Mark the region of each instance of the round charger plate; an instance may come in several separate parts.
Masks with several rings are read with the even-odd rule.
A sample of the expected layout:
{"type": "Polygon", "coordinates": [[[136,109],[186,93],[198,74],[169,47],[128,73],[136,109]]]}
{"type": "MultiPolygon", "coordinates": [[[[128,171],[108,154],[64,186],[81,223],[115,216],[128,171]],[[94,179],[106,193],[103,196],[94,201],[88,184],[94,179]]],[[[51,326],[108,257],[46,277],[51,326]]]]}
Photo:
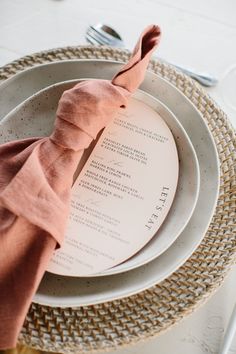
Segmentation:
{"type": "MultiPolygon", "coordinates": [[[[182,123],[190,137],[195,148],[199,160],[200,170],[205,171],[201,175],[199,197],[190,221],[187,225],[174,244],[169,247],[166,252],[140,269],[103,279],[97,278],[77,278],[56,276],[46,273],[33,300],[34,302],[44,305],[65,307],[72,306],[86,306],[113,300],[137,293],[154,285],[167,277],[187,260],[202,240],[212,217],[218,195],[219,179],[217,152],[211,134],[201,116],[188,99],[173,86],[161,78],[151,73],[147,73],[142,86],[147,92],[155,92],[156,96],[161,98],[177,115],[177,119],[182,123]]],[[[120,68],[120,64],[107,61],[96,62],[90,59],[89,61],[63,62],[65,77],[72,65],[83,66],[83,70],[91,76],[111,78],[120,68]]],[[[38,75],[38,69],[44,70],[44,78],[46,82],[54,67],[62,66],[58,63],[52,63],[31,71],[31,82],[37,81],[38,75]]],[[[22,79],[26,71],[11,80],[13,84],[22,85],[22,79]]],[[[25,118],[27,122],[34,113],[34,107],[25,118]]],[[[37,124],[41,124],[43,115],[36,119],[37,124]]],[[[14,131],[15,127],[10,125],[6,130],[14,131]]],[[[40,112],[37,102],[35,102],[36,112],[40,112]]],[[[22,138],[28,129],[23,127],[22,138]]],[[[55,98],[56,103],[60,96],[60,92],[55,98]]],[[[56,78],[56,69],[52,78],[56,78]]],[[[21,130],[18,122],[17,130],[21,130]]],[[[145,247],[149,248],[153,241],[145,247]]],[[[44,105],[41,110],[44,111],[44,105]]]]}
{"type": "MultiPolygon", "coordinates": [[[[201,241],[211,220],[218,194],[218,186],[219,182],[217,153],[210,133],[200,114],[188,100],[173,86],[161,78],[148,72],[142,85],[148,92],[153,92],[165,102],[167,101],[172,110],[177,113],[177,117],[187,128],[187,132],[190,136],[196,149],[202,171],[201,178],[199,200],[189,223],[175,243],[161,256],[141,269],[117,276],[104,279],[78,279],[56,276],[46,273],[35,296],[33,301],[44,305],[65,307],[90,305],[120,298],[139,292],[156,284],[167,277],[180,266],[192,253],[201,241]],[[208,194],[206,204],[206,190],[208,194]]],[[[120,64],[108,61],[78,61],[72,62],[62,62],[47,64],[23,72],[6,81],[4,87],[12,88],[13,92],[18,92],[17,88],[21,87],[21,92],[27,91],[30,84],[40,81],[41,85],[51,79],[55,80],[63,74],[66,78],[68,71],[72,75],[74,69],[74,75],[78,75],[78,67],[81,75],[84,72],[91,77],[111,78],[120,68],[120,64]]],[[[2,134],[6,137],[10,134],[10,139],[14,139],[14,130],[22,137],[27,137],[30,131],[37,128],[30,129],[30,122],[35,122],[38,127],[37,131],[43,133],[43,127],[48,125],[45,120],[51,121],[55,107],[51,115],[51,104],[47,109],[47,103],[37,102],[38,93],[32,96],[32,106],[30,110],[26,99],[22,104],[23,118],[27,123],[27,127],[23,126],[13,110],[2,121],[8,120],[9,125],[2,127],[2,134]],[[38,116],[34,121],[30,118],[34,115],[38,116]]],[[[56,90],[51,93],[52,97],[51,101],[56,105],[62,92],[56,90]]],[[[60,83],[48,88],[53,91],[60,83]]],[[[149,249],[153,242],[144,248],[149,249]]],[[[16,112],[19,106],[15,107],[16,112]]],[[[10,101],[11,95],[7,100],[10,101]]]]}
{"type": "MultiPolygon", "coordinates": [[[[32,304],[20,336],[20,343],[43,350],[64,352],[66,353],[100,351],[135,343],[159,334],[192,312],[212,294],[220,285],[236,258],[235,221],[235,188],[236,184],[235,159],[235,133],[226,116],[196,83],[170,66],[153,60],[150,65],[150,70],[165,78],[182,91],[192,102],[203,115],[213,135],[217,147],[221,165],[221,180],[220,193],[215,214],[206,234],[199,247],[181,268],[164,281],[148,290],[127,298],[93,306],[68,309],[54,308],[32,304]]],[[[129,55],[127,51],[103,47],[68,47],[40,53],[25,57],[0,69],[0,77],[2,81],[20,71],[34,65],[61,60],[83,58],[99,58],[126,61],[129,55]]]]}
{"type": "MultiPolygon", "coordinates": [[[[148,244],[132,257],[123,263],[102,272],[89,276],[94,277],[121,273],[138,267],[149,262],[157,257],[165,251],[177,238],[181,233],[187,224],[195,208],[199,193],[200,177],[198,160],[195,151],[187,134],[179,122],[170,110],[162,103],[152,96],[139,89],[133,96],[135,99],[140,100],[160,114],[160,115],[170,128],[175,139],[178,152],[179,166],[179,176],[177,189],[173,203],[169,212],[162,226],[157,233],[148,244]]],[[[64,91],[69,89],[75,85],[80,80],[70,80],[54,84],[39,91],[18,105],[0,121],[0,143],[4,143],[13,140],[38,136],[46,136],[50,135],[52,131],[59,99],[64,91]]],[[[96,279],[93,280],[92,295],[89,295],[86,283],[78,279],[74,279],[74,283],[81,293],[86,291],[87,295],[87,300],[83,298],[83,305],[88,305],[117,298],[116,291],[113,292],[113,298],[107,297],[105,289],[102,294],[97,294],[96,290],[96,279]]],[[[156,269],[155,273],[145,274],[145,277],[135,277],[136,281],[132,287],[127,286],[127,293],[123,292],[123,296],[135,292],[136,287],[140,290],[143,282],[145,289],[147,282],[157,283],[164,275],[156,269]]],[[[175,260],[168,263],[171,270],[176,266],[177,268],[183,256],[181,252],[175,260]]],[[[53,279],[47,286],[49,292],[58,292],[54,286],[50,289],[50,284],[55,285],[53,279]]],[[[41,300],[41,304],[48,304],[53,305],[52,299],[41,300]]],[[[65,306],[71,306],[69,297],[68,302],[64,302],[65,306]]],[[[115,283],[117,278],[112,278],[110,282],[115,283]]],[[[62,278],[61,281],[66,284],[66,278],[62,278]]],[[[122,281],[125,286],[125,274],[122,281]]],[[[192,245],[189,243],[190,251],[192,251],[192,245]]],[[[77,296],[78,302],[76,305],[81,305],[77,296]]],[[[70,288],[67,293],[71,293],[70,288]]],[[[33,301],[37,301],[37,297],[33,301]]]]}

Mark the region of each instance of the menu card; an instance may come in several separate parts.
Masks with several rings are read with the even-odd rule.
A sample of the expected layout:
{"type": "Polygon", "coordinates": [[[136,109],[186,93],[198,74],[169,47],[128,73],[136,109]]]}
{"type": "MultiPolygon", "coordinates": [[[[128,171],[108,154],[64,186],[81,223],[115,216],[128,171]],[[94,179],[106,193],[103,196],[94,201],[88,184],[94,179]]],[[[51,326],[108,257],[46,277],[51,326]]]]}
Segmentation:
{"type": "Polygon", "coordinates": [[[166,217],[174,198],[178,179],[178,156],[174,139],[168,126],[156,111],[144,102],[131,97],[127,108],[121,108],[113,121],[105,128],[76,180],[72,188],[70,214],[64,244],[60,249],[55,251],[47,270],[56,274],[71,276],[86,276],[101,272],[126,260],[142,248],[154,236],[166,217]]]}

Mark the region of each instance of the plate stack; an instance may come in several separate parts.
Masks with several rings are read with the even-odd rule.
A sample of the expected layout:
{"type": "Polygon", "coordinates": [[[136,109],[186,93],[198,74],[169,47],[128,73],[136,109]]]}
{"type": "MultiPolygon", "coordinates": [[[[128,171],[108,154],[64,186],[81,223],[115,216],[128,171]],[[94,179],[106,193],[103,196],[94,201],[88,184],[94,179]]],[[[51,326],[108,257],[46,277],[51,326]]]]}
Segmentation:
{"type": "MultiPolygon", "coordinates": [[[[227,137],[222,135],[220,119],[227,120],[200,88],[197,84],[168,66],[152,61],[152,71],[147,71],[143,84],[133,98],[149,106],[159,114],[171,131],[177,148],[179,168],[178,182],[172,205],[161,226],[153,236],[150,241],[131,257],[110,268],[84,276],[46,273],[35,296],[21,336],[22,343],[45,350],[64,351],[105,349],[119,344],[130,343],[142,337],[155,334],[174,323],[186,313],[191,312],[199,299],[204,298],[209,292],[207,285],[213,286],[214,281],[211,271],[216,265],[211,259],[220,258],[227,246],[227,237],[220,238],[214,246],[215,239],[221,234],[222,219],[220,213],[225,213],[224,201],[222,198],[207,241],[205,236],[213,217],[219,195],[220,183],[220,159],[215,142],[219,145],[219,135],[224,141],[224,159],[228,160],[226,154],[232,157],[232,145],[225,148],[227,137]],[[215,129],[214,139],[209,125],[215,129]],[[190,257],[200,244],[195,256],[190,257]]],[[[81,47],[76,49],[62,49],[35,55],[19,62],[24,65],[17,73],[16,64],[2,69],[2,78],[11,67],[15,73],[0,84],[1,143],[14,139],[47,135],[51,132],[58,100],[64,90],[71,87],[81,79],[111,79],[119,70],[122,64],[114,60],[122,61],[127,59],[128,53],[124,51],[102,48],[81,47]]],[[[227,187],[230,195],[231,182],[236,176],[229,172],[232,164],[223,171],[229,177],[227,187]]],[[[227,215],[233,219],[233,205],[228,198],[227,215]]],[[[233,131],[230,125],[228,129],[232,137],[233,131]]],[[[222,268],[219,279],[226,270],[222,268]]],[[[231,249],[233,255],[235,251],[235,245],[231,249]]],[[[225,230],[229,227],[225,220],[225,230]]],[[[215,287],[220,283],[216,280],[215,287]]]]}

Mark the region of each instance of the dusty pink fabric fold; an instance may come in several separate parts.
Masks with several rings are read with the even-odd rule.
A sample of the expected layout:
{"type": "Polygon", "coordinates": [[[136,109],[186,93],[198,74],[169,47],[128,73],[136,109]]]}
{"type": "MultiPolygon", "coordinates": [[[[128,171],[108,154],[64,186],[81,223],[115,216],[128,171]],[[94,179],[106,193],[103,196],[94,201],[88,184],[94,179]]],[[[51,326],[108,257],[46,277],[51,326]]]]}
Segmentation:
{"type": "Polygon", "coordinates": [[[56,117],[54,131],[50,137],[42,138],[34,138],[11,142],[0,146],[0,349],[10,348],[16,345],[17,339],[34,294],[41,280],[54,249],[60,246],[63,240],[69,209],[70,190],[72,185],[73,176],[83,152],[97,135],[113,118],[120,107],[126,106],[128,97],[136,90],[142,81],[151,55],[160,39],[160,29],[156,26],[149,26],[142,34],[135,48],[131,59],[111,81],[99,80],[85,81],[64,92],[59,102],[56,117]]]}

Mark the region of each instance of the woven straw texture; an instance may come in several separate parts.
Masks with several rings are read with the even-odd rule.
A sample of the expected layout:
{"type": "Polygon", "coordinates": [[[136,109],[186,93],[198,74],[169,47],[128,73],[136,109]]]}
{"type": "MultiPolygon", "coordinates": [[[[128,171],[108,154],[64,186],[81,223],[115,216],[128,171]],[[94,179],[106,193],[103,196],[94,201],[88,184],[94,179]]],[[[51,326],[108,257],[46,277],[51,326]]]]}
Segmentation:
{"type": "MultiPolygon", "coordinates": [[[[32,304],[20,336],[20,343],[42,350],[67,353],[84,352],[95,352],[119,347],[132,344],[159,334],[176,323],[199,307],[220,285],[236,258],[236,167],[236,146],[235,133],[226,116],[209,96],[193,81],[170,66],[153,60],[149,65],[149,69],[168,80],[186,95],[203,115],[212,133],[216,143],[221,164],[221,181],[220,194],[215,214],[207,233],[202,242],[195,252],[181,268],[164,281],[148,290],[127,298],[93,306],[61,309],[32,304]]],[[[0,68],[0,80],[4,80],[18,72],[32,66],[48,62],[71,59],[96,58],[123,61],[127,61],[130,52],[119,49],[103,47],[82,46],[61,48],[43,52],[25,57],[0,68]]]]}

